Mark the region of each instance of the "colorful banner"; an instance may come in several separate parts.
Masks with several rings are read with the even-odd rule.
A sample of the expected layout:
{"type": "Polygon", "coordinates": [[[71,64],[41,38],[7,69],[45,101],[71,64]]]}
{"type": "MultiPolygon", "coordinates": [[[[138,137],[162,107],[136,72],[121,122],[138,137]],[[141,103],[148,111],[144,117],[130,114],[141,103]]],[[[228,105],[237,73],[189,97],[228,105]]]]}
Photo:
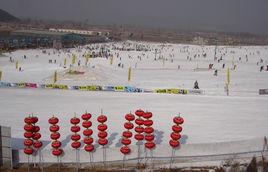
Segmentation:
{"type": "Polygon", "coordinates": [[[47,84],[27,83],[14,83],[0,82],[0,87],[6,87],[25,88],[32,88],[51,89],[71,90],[90,91],[104,91],[119,92],[138,93],[155,93],[174,94],[204,94],[204,90],[193,90],[174,88],[162,89],[154,89],[156,90],[138,88],[131,86],[99,86],[95,85],[83,86],[71,86],[60,84],[47,84]]]}
{"type": "Polygon", "coordinates": [[[184,89],[171,88],[169,89],[155,89],[154,92],[159,93],[174,94],[187,94],[190,92],[188,90],[184,89]]]}
{"type": "Polygon", "coordinates": [[[125,87],[123,86],[115,86],[114,89],[114,91],[120,92],[124,92],[125,91],[125,87]]]}

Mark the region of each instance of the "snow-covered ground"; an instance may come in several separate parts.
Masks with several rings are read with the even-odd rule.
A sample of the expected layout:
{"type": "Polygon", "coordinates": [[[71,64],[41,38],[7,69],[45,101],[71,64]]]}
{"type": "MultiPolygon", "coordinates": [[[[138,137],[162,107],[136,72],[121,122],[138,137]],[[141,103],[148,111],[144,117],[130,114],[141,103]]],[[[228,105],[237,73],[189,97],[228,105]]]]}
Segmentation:
{"type": "MultiPolygon", "coordinates": [[[[262,46],[230,47],[218,46],[216,50],[217,60],[214,60],[215,46],[205,46],[165,44],[139,42],[121,42],[117,43],[92,45],[98,47],[102,46],[113,55],[113,65],[110,58],[90,58],[89,65],[85,66],[85,58],[81,56],[86,52],[92,52],[84,47],[69,50],[71,53],[62,52],[60,53],[52,49],[46,50],[46,54],[39,50],[18,50],[0,58],[0,69],[3,73],[2,81],[9,82],[33,82],[41,84],[52,83],[55,69],[60,74],[57,84],[78,85],[113,85],[134,86],[146,89],[165,88],[181,88],[192,89],[194,81],[198,81],[200,89],[204,90],[205,95],[193,95],[141,93],[103,92],[37,89],[0,88],[0,125],[12,126],[13,148],[22,148],[24,117],[31,113],[37,114],[39,118],[38,124],[41,128],[42,139],[46,141],[46,149],[50,149],[49,139],[48,118],[55,114],[60,120],[61,139],[64,143],[66,149],[70,149],[70,119],[75,114],[80,115],[86,111],[92,113],[93,129],[97,126],[96,119],[102,108],[108,117],[109,147],[117,149],[120,147],[119,140],[123,131],[124,115],[140,108],[153,112],[153,117],[157,145],[167,145],[169,140],[173,117],[180,112],[184,119],[182,145],[238,141],[264,137],[268,132],[268,99],[267,95],[259,95],[258,91],[262,88],[268,89],[268,71],[265,71],[268,59],[268,47],[262,46]],[[75,54],[82,65],[77,66],[77,61],[72,68],[76,70],[84,71],[85,75],[76,76],[66,74],[67,69],[62,66],[66,57],[68,68],[72,60],[71,52],[75,54]],[[231,70],[230,96],[226,96],[224,87],[226,80],[226,73],[228,66],[231,70]],[[150,51],[128,51],[114,50],[114,47],[130,47],[143,46],[150,51]],[[132,67],[132,78],[129,83],[127,79],[129,67],[132,67]],[[18,71],[15,67],[16,60],[23,71],[18,71]],[[214,64],[212,70],[207,70],[210,63],[214,64]],[[218,69],[218,76],[213,76],[215,69],[218,69]],[[260,73],[260,66],[264,66],[265,70],[260,73]],[[52,64],[48,63],[49,58],[53,60],[52,64]],[[118,66],[119,63],[123,64],[123,68],[118,66]],[[14,62],[9,62],[11,56],[14,62]],[[232,70],[235,64],[237,69],[232,70]],[[221,62],[216,61],[222,57],[221,62]],[[206,53],[206,58],[202,55],[206,53]],[[26,59],[22,58],[26,54],[26,59]],[[225,68],[221,67],[225,64],[225,68]]],[[[93,136],[96,141],[97,137],[96,131],[93,136]]],[[[251,146],[256,148],[256,143],[251,146]]],[[[193,156],[195,151],[191,150],[193,156]]]]}

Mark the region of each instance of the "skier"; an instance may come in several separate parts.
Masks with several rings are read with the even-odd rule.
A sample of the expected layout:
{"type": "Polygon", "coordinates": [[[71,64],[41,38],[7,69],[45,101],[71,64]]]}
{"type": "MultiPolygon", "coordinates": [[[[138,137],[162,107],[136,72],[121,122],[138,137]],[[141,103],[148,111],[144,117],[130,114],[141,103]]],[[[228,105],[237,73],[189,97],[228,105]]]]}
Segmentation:
{"type": "Polygon", "coordinates": [[[217,76],[218,69],[217,71],[217,68],[214,72],[214,76],[217,76]]]}
{"type": "Polygon", "coordinates": [[[261,73],[263,69],[264,71],[264,66],[262,66],[260,67],[260,71],[261,73]]]}
{"type": "Polygon", "coordinates": [[[199,89],[199,86],[197,80],[196,80],[194,84],[194,89],[199,89]]]}

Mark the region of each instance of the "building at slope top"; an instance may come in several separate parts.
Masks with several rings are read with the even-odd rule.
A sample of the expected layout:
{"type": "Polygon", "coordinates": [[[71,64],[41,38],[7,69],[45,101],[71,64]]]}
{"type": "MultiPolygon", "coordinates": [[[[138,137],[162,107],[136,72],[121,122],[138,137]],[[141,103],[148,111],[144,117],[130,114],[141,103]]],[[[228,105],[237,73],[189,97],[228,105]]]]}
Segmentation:
{"type": "Polygon", "coordinates": [[[35,48],[39,47],[52,48],[68,48],[73,47],[79,45],[84,45],[90,43],[96,43],[105,42],[108,40],[105,36],[99,35],[90,35],[73,33],[45,31],[35,30],[18,30],[14,31],[6,30],[0,30],[0,49],[8,50],[24,48],[35,48]]]}

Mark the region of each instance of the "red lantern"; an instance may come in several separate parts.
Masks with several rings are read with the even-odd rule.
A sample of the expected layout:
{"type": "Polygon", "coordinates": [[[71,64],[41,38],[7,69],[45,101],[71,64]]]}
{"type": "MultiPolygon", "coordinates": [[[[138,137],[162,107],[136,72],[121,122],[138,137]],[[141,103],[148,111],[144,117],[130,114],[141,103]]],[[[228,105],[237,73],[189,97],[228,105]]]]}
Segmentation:
{"type": "Polygon", "coordinates": [[[173,125],[172,128],[173,131],[178,133],[179,132],[183,131],[182,130],[182,127],[177,125],[173,125]]]}
{"type": "Polygon", "coordinates": [[[32,138],[33,137],[33,133],[31,132],[25,132],[24,135],[25,138],[32,138]]]}
{"type": "Polygon", "coordinates": [[[144,120],[144,125],[147,126],[152,126],[153,125],[153,121],[148,119],[146,120],[144,120]]]}
{"type": "Polygon", "coordinates": [[[80,131],[80,127],[78,126],[72,126],[71,129],[72,132],[79,132],[80,131]]]}
{"type": "Polygon", "coordinates": [[[51,125],[49,129],[51,132],[55,132],[59,131],[59,126],[57,125],[51,125]]]}
{"type": "Polygon", "coordinates": [[[76,117],[72,117],[74,118],[71,118],[70,123],[74,125],[77,125],[80,121],[80,119],[76,117]]]}
{"type": "Polygon", "coordinates": [[[51,144],[52,147],[56,149],[60,147],[61,147],[61,142],[59,141],[53,141],[51,144]]]}
{"type": "Polygon", "coordinates": [[[40,127],[38,126],[34,126],[33,132],[34,131],[35,132],[39,132],[40,131],[40,127]]]}
{"type": "Polygon", "coordinates": [[[51,133],[50,138],[54,140],[56,140],[60,138],[60,133],[58,132],[54,132],[56,133],[51,133]]]}
{"type": "Polygon", "coordinates": [[[105,115],[102,115],[98,116],[97,120],[99,123],[103,123],[107,121],[107,117],[105,115]]]}
{"type": "Polygon", "coordinates": [[[59,121],[59,119],[57,117],[53,117],[48,120],[49,124],[54,125],[58,123],[59,121]]]}
{"type": "Polygon", "coordinates": [[[170,146],[172,146],[174,148],[178,147],[180,144],[180,142],[176,140],[170,140],[169,142],[170,146]]]}
{"type": "Polygon", "coordinates": [[[84,137],[84,143],[88,145],[92,144],[94,140],[92,140],[94,139],[90,137],[86,137],[85,139],[84,137]]]}
{"type": "Polygon", "coordinates": [[[32,137],[34,140],[37,140],[41,138],[41,134],[39,133],[34,133],[32,137]]]}
{"type": "Polygon", "coordinates": [[[132,114],[126,114],[125,117],[126,120],[129,121],[133,121],[135,118],[136,117],[132,114]]]}
{"type": "Polygon", "coordinates": [[[144,123],[143,119],[138,118],[138,119],[135,120],[135,123],[138,125],[143,125],[144,123]]]}
{"type": "Polygon", "coordinates": [[[71,144],[71,145],[74,149],[78,149],[81,145],[81,143],[76,141],[71,144]]]}
{"type": "Polygon", "coordinates": [[[143,114],[143,118],[144,118],[148,119],[152,117],[152,113],[150,112],[146,112],[143,114]]]}
{"type": "Polygon", "coordinates": [[[178,140],[182,137],[181,136],[179,133],[173,132],[170,134],[170,137],[174,140],[178,140]]]}
{"type": "Polygon", "coordinates": [[[80,117],[84,120],[89,120],[91,118],[91,114],[90,113],[86,113],[84,114],[80,117]]]}
{"type": "Polygon", "coordinates": [[[126,122],[124,125],[125,128],[129,130],[133,128],[135,126],[130,122],[126,122]]]}
{"type": "Polygon", "coordinates": [[[62,154],[62,150],[60,149],[54,149],[53,151],[52,149],[52,154],[55,156],[60,156],[62,154]]]}
{"type": "Polygon", "coordinates": [[[145,140],[148,141],[153,141],[154,139],[154,135],[152,134],[147,134],[149,135],[145,135],[145,140]]]}
{"type": "Polygon", "coordinates": [[[24,148],[24,153],[28,155],[31,155],[33,153],[33,149],[29,147],[25,147],[27,148],[24,148]]]}
{"type": "Polygon", "coordinates": [[[147,142],[146,144],[145,142],[145,146],[147,149],[151,149],[155,147],[155,143],[153,142],[147,142]]]}
{"type": "Polygon", "coordinates": [[[84,128],[88,128],[92,126],[92,122],[90,121],[84,121],[82,124],[82,125],[84,128]]]}
{"type": "Polygon", "coordinates": [[[130,131],[124,131],[122,135],[124,136],[122,137],[131,138],[132,136],[132,132],[130,131]]]}
{"type": "Polygon", "coordinates": [[[94,149],[94,145],[90,144],[88,145],[87,145],[84,147],[85,151],[90,152],[92,152],[94,149]]]}
{"type": "Polygon", "coordinates": [[[107,135],[107,132],[103,131],[101,131],[98,133],[98,137],[103,139],[107,137],[108,133],[107,135]]]}
{"type": "Polygon", "coordinates": [[[26,139],[25,138],[24,143],[25,146],[29,146],[33,145],[33,141],[30,139],[26,139]]]}
{"type": "Polygon", "coordinates": [[[144,113],[144,111],[140,109],[136,111],[135,114],[140,117],[142,117],[144,113]]]}
{"type": "Polygon", "coordinates": [[[107,129],[107,125],[105,124],[99,124],[98,126],[98,130],[101,131],[105,131],[107,129]]]}
{"type": "Polygon", "coordinates": [[[92,129],[85,129],[83,132],[84,135],[87,136],[91,136],[93,133],[92,129]]]}
{"type": "Polygon", "coordinates": [[[173,120],[173,122],[177,124],[178,125],[183,124],[184,121],[182,117],[174,117],[173,120]]]}
{"type": "Polygon", "coordinates": [[[143,129],[145,128],[139,126],[135,127],[135,131],[138,133],[141,133],[145,130],[143,129]]]}
{"type": "Polygon", "coordinates": [[[38,122],[38,118],[36,117],[32,117],[32,123],[34,124],[38,122]]]}
{"type": "Polygon", "coordinates": [[[154,129],[151,127],[146,127],[144,130],[145,133],[150,134],[154,132],[154,129]]]}
{"type": "Polygon", "coordinates": [[[142,134],[135,134],[134,138],[139,141],[140,141],[144,139],[144,135],[142,134]]]}
{"type": "Polygon", "coordinates": [[[131,144],[131,140],[127,138],[122,138],[121,143],[124,145],[130,145],[131,144]]]}
{"type": "Polygon", "coordinates": [[[35,143],[34,141],[33,147],[37,149],[41,148],[43,144],[42,143],[41,141],[36,141],[35,143]]]}
{"type": "Polygon", "coordinates": [[[127,146],[123,146],[123,148],[122,146],[120,150],[122,154],[123,153],[125,155],[130,153],[131,151],[129,147],[127,146]]]}
{"type": "Polygon", "coordinates": [[[81,136],[78,134],[74,134],[71,136],[71,140],[76,141],[80,140],[81,136]]]}
{"type": "Polygon", "coordinates": [[[25,119],[24,117],[24,122],[29,125],[33,123],[33,119],[30,117],[26,117],[25,119]]]}
{"type": "Polygon", "coordinates": [[[107,144],[108,142],[108,140],[106,139],[101,139],[101,137],[98,141],[99,144],[103,146],[107,144]]]}
{"type": "Polygon", "coordinates": [[[34,127],[35,126],[31,125],[26,124],[24,127],[24,130],[29,132],[33,132],[34,128],[34,127]]]}

